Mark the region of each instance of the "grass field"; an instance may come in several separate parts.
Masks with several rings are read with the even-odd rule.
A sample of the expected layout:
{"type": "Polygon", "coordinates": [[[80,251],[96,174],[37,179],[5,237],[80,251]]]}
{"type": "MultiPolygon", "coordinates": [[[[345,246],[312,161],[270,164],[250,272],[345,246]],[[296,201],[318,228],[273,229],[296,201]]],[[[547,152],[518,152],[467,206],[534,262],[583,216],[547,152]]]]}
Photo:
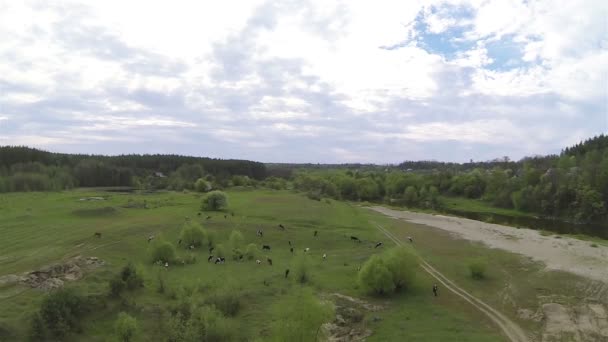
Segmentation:
{"type": "MultiPolygon", "coordinates": [[[[131,295],[126,310],[138,319],[141,330],[136,340],[155,340],[159,333],[155,308],[174,305],[185,296],[195,304],[219,291],[229,289],[240,296],[243,307],[232,320],[238,326],[237,341],[269,340],[269,326],[281,316],[273,308],[300,285],[282,275],[292,262],[288,241],[294,242],[296,254],[309,246],[312,263],[312,279],[308,284],[319,298],[327,299],[332,292],[350,296],[382,306],[382,310],[366,313],[362,325],[373,332],[367,341],[505,341],[498,329],[481,313],[462,300],[446,292],[434,299],[430,290],[434,280],[420,271],[416,284],[405,293],[381,298],[367,296],[357,285],[357,268],[371,255],[381,251],[371,245],[382,240],[386,249],[392,244],[371,222],[381,223],[400,237],[416,235],[416,251],[440,271],[474,294],[515,319],[517,308],[535,307],[538,293],[567,294],[582,282],[567,274],[539,272],[540,266],[512,254],[457,240],[439,231],[388,218],[351,204],[333,201],[314,201],[289,191],[229,190],[230,214],[208,213],[198,216],[200,194],[165,192],[150,194],[127,194],[89,191],[75,191],[59,193],[14,193],[0,196],[0,276],[25,272],[78,255],[99,257],[108,264],[67,285],[90,294],[105,296],[108,292],[108,280],[130,260],[144,272],[145,288],[131,295]],[[200,221],[223,244],[234,229],[242,232],[247,243],[269,244],[272,250],[259,256],[273,258],[273,266],[247,261],[240,262],[229,260],[223,266],[207,263],[208,250],[194,250],[198,263],[165,269],[149,262],[147,236],[160,236],[176,244],[181,226],[187,218],[200,221]],[[468,275],[467,260],[478,255],[491,260],[488,280],[474,282],[468,275]],[[157,293],[158,275],[163,273],[173,297],[157,293]],[[365,242],[361,244],[350,241],[351,234],[357,236],[365,242]],[[87,197],[105,197],[97,201],[79,201],[87,197]],[[257,229],[264,229],[264,238],[256,237],[257,229]],[[276,227],[280,222],[288,228],[284,232],[276,227]],[[101,239],[93,237],[95,232],[103,233],[101,239]],[[321,260],[325,252],[328,260],[321,260]],[[312,236],[316,229],[319,237],[312,236]]],[[[0,287],[0,340],[21,340],[25,336],[30,315],[35,311],[45,292],[16,285],[0,287]]],[[[126,307],[118,300],[109,299],[106,309],[85,316],[82,332],[72,336],[72,340],[103,341],[112,340],[112,325],[118,312],[126,307]]],[[[540,329],[539,324],[520,320],[521,325],[535,335],[540,329]]],[[[184,257],[192,252],[178,248],[179,255],[184,257]]]]}

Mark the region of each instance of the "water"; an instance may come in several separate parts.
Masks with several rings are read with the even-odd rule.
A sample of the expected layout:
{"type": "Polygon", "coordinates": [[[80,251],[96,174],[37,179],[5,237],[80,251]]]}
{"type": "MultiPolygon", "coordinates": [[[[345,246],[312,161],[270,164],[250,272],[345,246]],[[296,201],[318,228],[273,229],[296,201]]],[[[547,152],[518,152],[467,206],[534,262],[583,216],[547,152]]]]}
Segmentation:
{"type": "Polygon", "coordinates": [[[446,213],[471,219],[481,221],[518,227],[523,227],[538,230],[544,230],[562,234],[581,234],[608,239],[608,225],[604,225],[595,223],[585,224],[580,224],[547,218],[524,216],[513,216],[491,213],[485,213],[461,211],[457,210],[443,209],[446,213]]]}

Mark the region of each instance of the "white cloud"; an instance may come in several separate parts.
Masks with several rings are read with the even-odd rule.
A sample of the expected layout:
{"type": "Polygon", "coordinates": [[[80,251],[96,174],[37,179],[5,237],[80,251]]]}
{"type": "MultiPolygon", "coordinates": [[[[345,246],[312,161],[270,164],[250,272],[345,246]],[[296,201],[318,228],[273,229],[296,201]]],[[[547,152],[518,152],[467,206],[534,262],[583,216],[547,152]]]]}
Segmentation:
{"type": "Polygon", "coordinates": [[[183,146],[207,144],[218,157],[224,152],[240,158],[282,158],[296,150],[298,161],[393,161],[431,154],[440,159],[496,157],[512,149],[516,158],[528,153],[558,152],[562,143],[608,130],[607,114],[608,82],[608,43],[605,20],[608,3],[598,0],[581,0],[564,2],[511,0],[355,1],[304,0],[284,3],[234,0],[212,3],[185,0],[175,3],[109,0],[93,2],[61,2],[18,1],[0,3],[0,143],[20,143],[42,147],[83,145],[81,152],[95,152],[95,146],[83,142],[131,141],[130,147],[148,151],[151,141],[162,140],[164,152],[183,153],[183,146]]]}

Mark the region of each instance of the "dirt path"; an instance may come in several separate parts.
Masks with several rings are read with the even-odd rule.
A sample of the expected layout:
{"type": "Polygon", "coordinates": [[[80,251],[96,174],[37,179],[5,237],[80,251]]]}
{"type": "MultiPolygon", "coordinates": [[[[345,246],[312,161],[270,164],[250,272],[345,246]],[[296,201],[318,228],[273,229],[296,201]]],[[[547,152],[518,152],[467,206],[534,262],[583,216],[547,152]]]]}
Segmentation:
{"type": "MultiPolygon", "coordinates": [[[[512,342],[525,342],[529,340],[521,328],[501,313],[459,287],[429,264],[422,258],[420,258],[422,268],[446,288],[466,301],[482,312],[492,320],[512,342]]],[[[375,226],[389,238],[398,245],[402,246],[404,243],[383,227],[376,223],[372,222],[375,226]]]]}
{"type": "Polygon", "coordinates": [[[379,206],[368,208],[394,218],[406,220],[413,223],[426,225],[448,231],[456,234],[460,237],[468,240],[482,242],[492,248],[497,248],[524,255],[544,263],[548,269],[567,271],[585,277],[603,282],[608,284],[608,267],[605,266],[608,259],[608,247],[600,245],[593,247],[591,242],[567,237],[544,236],[535,230],[523,228],[518,229],[511,227],[471,220],[463,218],[395,210],[379,206]]]}

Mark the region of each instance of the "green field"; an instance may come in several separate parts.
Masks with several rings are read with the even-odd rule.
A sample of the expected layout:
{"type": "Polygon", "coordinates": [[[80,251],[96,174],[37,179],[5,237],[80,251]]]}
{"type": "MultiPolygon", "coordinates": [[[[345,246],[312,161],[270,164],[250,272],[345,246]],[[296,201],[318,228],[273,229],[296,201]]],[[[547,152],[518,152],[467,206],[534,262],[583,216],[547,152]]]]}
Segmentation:
{"type": "MultiPolygon", "coordinates": [[[[271,340],[270,326],[282,316],[275,308],[301,285],[290,278],[285,279],[283,272],[293,264],[288,241],[292,241],[298,255],[308,246],[312,265],[312,279],[308,284],[319,299],[337,301],[330,295],[336,293],[358,298],[383,307],[378,311],[364,311],[364,319],[356,327],[373,332],[367,341],[505,341],[498,328],[480,312],[446,291],[436,299],[431,294],[432,279],[420,270],[415,285],[405,293],[379,298],[366,295],[357,285],[357,268],[371,255],[391,246],[391,242],[372,223],[381,223],[400,236],[416,235],[416,251],[442,272],[473,293],[514,319],[518,307],[535,307],[537,292],[565,294],[582,281],[566,274],[539,272],[540,267],[514,255],[458,240],[436,230],[390,219],[357,206],[337,201],[315,201],[288,191],[242,190],[228,191],[230,206],[226,219],[223,213],[198,213],[201,195],[193,193],[162,192],[151,194],[126,194],[105,192],[77,191],[57,193],[14,193],[0,196],[0,275],[18,274],[77,256],[101,258],[107,264],[66,285],[87,294],[105,298],[107,305],[83,318],[82,332],[73,335],[67,340],[112,341],[112,325],[119,311],[126,311],[138,319],[140,330],[136,341],[157,340],[160,335],[157,309],[174,306],[181,301],[200,303],[217,292],[228,289],[241,299],[241,310],[231,320],[236,327],[235,341],[271,340]],[[273,250],[259,254],[263,262],[267,256],[273,259],[273,264],[228,260],[222,266],[207,262],[208,250],[177,250],[181,258],[193,253],[197,259],[196,264],[171,266],[167,269],[150,263],[148,235],[159,236],[177,245],[180,228],[187,218],[200,221],[206,229],[215,233],[217,242],[224,244],[233,230],[238,230],[245,236],[245,243],[268,244],[273,250]],[[108,281],[129,261],[134,262],[144,274],[145,288],[128,294],[128,303],[108,297],[108,281]],[[466,270],[467,260],[474,256],[483,256],[492,261],[488,280],[482,282],[471,280],[466,270]],[[159,273],[166,279],[168,289],[164,295],[157,292],[159,273]],[[82,201],[78,199],[96,196],[106,200],[82,201]],[[351,234],[365,241],[360,244],[350,241],[351,234]],[[504,293],[505,281],[511,283],[513,291],[504,293]],[[381,249],[372,248],[377,241],[385,242],[381,249]],[[255,236],[258,229],[264,230],[264,238],[255,236]],[[102,238],[94,238],[94,232],[102,232],[102,238]],[[285,231],[278,229],[279,222],[287,227],[285,231]],[[571,281],[565,288],[563,280],[571,281]],[[321,260],[325,252],[328,260],[321,260]],[[316,229],[319,237],[312,236],[316,229]]],[[[45,295],[43,291],[18,285],[0,287],[0,340],[22,340],[27,333],[29,319],[45,295]]],[[[519,321],[534,336],[540,329],[540,324],[519,321]]]]}

